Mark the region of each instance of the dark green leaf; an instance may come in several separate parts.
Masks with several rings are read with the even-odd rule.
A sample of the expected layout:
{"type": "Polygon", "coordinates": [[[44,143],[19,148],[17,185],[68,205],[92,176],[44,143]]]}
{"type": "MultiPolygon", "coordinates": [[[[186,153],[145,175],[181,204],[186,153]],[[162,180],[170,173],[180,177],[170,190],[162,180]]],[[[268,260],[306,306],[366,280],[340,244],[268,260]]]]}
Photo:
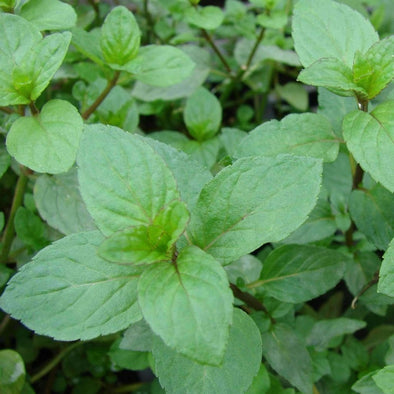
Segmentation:
{"type": "Polygon", "coordinates": [[[25,368],[24,363],[22,357],[18,353],[10,349],[0,350],[0,390],[2,394],[14,394],[21,393],[23,387],[25,383],[25,368]]]}
{"type": "Polygon", "coordinates": [[[11,163],[11,159],[6,150],[2,147],[0,147],[0,178],[2,177],[7,170],[9,166],[11,163]]]}
{"type": "Polygon", "coordinates": [[[14,221],[16,234],[25,244],[32,247],[37,250],[41,249],[48,244],[48,243],[45,237],[45,227],[43,223],[34,213],[27,209],[23,207],[19,207],[16,213],[14,221]]]}

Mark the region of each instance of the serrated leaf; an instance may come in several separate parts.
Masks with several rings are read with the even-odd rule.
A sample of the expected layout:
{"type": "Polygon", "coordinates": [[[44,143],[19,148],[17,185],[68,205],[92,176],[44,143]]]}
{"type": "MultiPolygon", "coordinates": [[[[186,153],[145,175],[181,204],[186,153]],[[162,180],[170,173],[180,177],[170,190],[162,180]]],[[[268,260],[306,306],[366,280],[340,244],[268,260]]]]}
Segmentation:
{"type": "Polygon", "coordinates": [[[84,203],[80,194],[76,168],[73,168],[66,173],[53,176],[43,175],[39,176],[36,181],[34,187],[34,200],[41,217],[52,227],[66,235],[96,229],[91,217],[87,211],[84,203]]]}
{"type": "Polygon", "coordinates": [[[19,15],[28,20],[40,30],[62,30],[71,28],[75,25],[77,18],[76,13],[71,5],[57,0],[30,0],[24,4],[21,9],[19,15]]]}
{"type": "Polygon", "coordinates": [[[366,235],[368,239],[380,250],[386,250],[390,242],[394,236],[394,195],[379,185],[375,185],[371,190],[354,190],[351,194],[349,202],[349,209],[352,217],[358,229],[366,235]]]}
{"type": "Polygon", "coordinates": [[[233,297],[228,284],[226,273],[216,260],[195,246],[190,246],[181,250],[175,263],[158,263],[151,266],[143,272],[138,285],[139,304],[145,319],[155,333],[161,337],[166,344],[178,352],[203,363],[218,365],[222,361],[228,337],[228,331],[232,318],[232,305],[233,297]]]}
{"type": "Polygon", "coordinates": [[[394,297],[394,240],[392,240],[388,248],[383,257],[383,260],[379,275],[378,292],[385,294],[391,297],[394,297]]]}
{"type": "Polygon", "coordinates": [[[25,375],[26,375],[24,362],[20,354],[10,349],[0,350],[0,389],[1,393],[6,394],[16,394],[22,392],[22,389],[25,383],[25,375]]]}
{"type": "Polygon", "coordinates": [[[143,264],[150,264],[159,261],[170,261],[173,253],[172,247],[184,231],[189,220],[189,214],[184,203],[178,200],[174,200],[169,205],[164,207],[153,220],[151,224],[132,227],[113,234],[101,244],[98,251],[101,257],[116,263],[136,265],[143,264]]]}
{"type": "Polygon", "coordinates": [[[254,155],[259,155],[271,157],[284,153],[320,158],[327,162],[334,161],[338,155],[339,147],[339,141],[333,132],[330,124],[323,116],[316,114],[309,113],[305,114],[290,114],[280,121],[274,120],[264,123],[253,130],[241,143],[235,155],[237,157],[244,157],[254,155]]]}
{"type": "Polygon", "coordinates": [[[9,283],[0,300],[0,307],[15,318],[21,320],[26,326],[40,334],[67,341],[81,339],[85,340],[120,331],[141,318],[139,307],[137,303],[137,287],[138,273],[131,268],[109,263],[97,256],[96,248],[103,241],[103,236],[97,231],[70,235],[45,248],[36,255],[31,263],[25,264],[9,283]]]}
{"type": "Polygon", "coordinates": [[[106,17],[101,30],[101,36],[100,45],[104,58],[113,68],[118,69],[136,57],[140,47],[141,32],[133,14],[124,6],[117,6],[111,10],[111,12],[106,17]]]}
{"type": "Polygon", "coordinates": [[[82,133],[83,122],[81,117],[75,107],[66,101],[56,99],[47,102],[43,107],[40,114],[34,117],[22,117],[16,120],[12,125],[7,137],[7,150],[18,162],[38,172],[44,172],[55,174],[65,172],[70,169],[75,160],[79,144],[79,140],[82,133]]]}
{"type": "Polygon", "coordinates": [[[329,347],[330,340],[339,336],[346,334],[351,334],[365,327],[366,326],[366,322],[359,320],[342,317],[340,318],[325,320],[320,320],[316,322],[307,337],[306,340],[308,346],[314,346],[318,350],[322,350],[329,347]]]}
{"type": "Polygon", "coordinates": [[[78,159],[78,172],[81,194],[89,212],[100,230],[108,236],[116,232],[132,226],[149,225],[162,209],[172,201],[180,198],[173,175],[163,160],[149,145],[143,138],[125,132],[115,127],[105,126],[99,124],[86,127],[81,143],[78,159]]]}
{"type": "Polygon", "coordinates": [[[302,70],[297,79],[298,80],[306,84],[323,87],[341,96],[355,96],[364,99],[368,97],[367,92],[361,87],[353,81],[353,75],[352,70],[337,58],[322,58],[313,63],[303,70],[302,70]]]}
{"type": "Polygon", "coordinates": [[[306,347],[303,339],[297,335],[294,329],[287,325],[282,323],[278,323],[272,326],[271,330],[261,334],[262,338],[262,345],[263,355],[267,360],[271,366],[278,374],[282,376],[303,393],[312,393],[312,376],[313,372],[311,359],[306,347]],[[288,367],[292,364],[292,368],[288,367]]]}
{"type": "Polygon", "coordinates": [[[262,286],[262,289],[270,296],[285,302],[296,303],[300,303],[308,301],[326,292],[337,284],[342,278],[349,258],[341,253],[337,251],[321,247],[301,245],[286,245],[276,249],[264,260],[263,269],[259,280],[250,286],[255,287],[262,286]]]}
{"type": "Polygon", "coordinates": [[[198,246],[212,255],[222,263],[229,263],[250,252],[267,242],[275,242],[284,238],[301,225],[316,203],[316,199],[319,191],[322,167],[320,159],[282,155],[276,158],[258,157],[251,157],[239,159],[231,166],[225,168],[211,181],[206,184],[201,192],[188,229],[191,240],[198,246]],[[246,190],[248,194],[247,200],[245,196],[246,190]]]}
{"type": "Polygon", "coordinates": [[[207,393],[224,394],[235,394],[244,393],[252,382],[253,378],[258,372],[261,362],[261,340],[259,332],[252,319],[239,309],[234,309],[233,322],[230,328],[228,343],[221,366],[213,366],[201,364],[174,351],[157,338],[154,343],[153,354],[155,361],[155,368],[161,384],[165,389],[167,393],[178,394],[184,393],[195,394],[207,393]]]}
{"type": "Polygon", "coordinates": [[[205,6],[196,8],[192,7],[188,8],[185,13],[185,18],[188,23],[203,29],[209,30],[213,30],[218,28],[222,23],[224,19],[224,15],[222,10],[218,7],[214,6],[205,6]]]}
{"type": "Polygon", "coordinates": [[[357,51],[353,68],[353,76],[354,82],[368,93],[368,99],[372,99],[382,91],[394,78],[394,63],[393,59],[394,47],[394,34],[376,43],[364,54],[357,51]]]}
{"type": "Polygon", "coordinates": [[[368,113],[361,111],[353,111],[345,116],[343,124],[343,134],[348,148],[362,168],[369,173],[375,180],[379,182],[390,191],[394,193],[394,161],[387,159],[394,157],[394,101],[387,101],[376,106],[372,112],[368,113]]]}
{"type": "Polygon", "coordinates": [[[132,74],[134,78],[149,85],[163,87],[172,85],[180,82],[187,78],[195,67],[195,63],[181,50],[175,47],[167,45],[149,45],[141,48],[138,53],[137,57],[123,66],[122,69],[132,74]]]}
{"type": "Polygon", "coordinates": [[[363,53],[367,51],[369,47],[379,40],[379,38],[371,23],[363,16],[346,5],[330,0],[299,0],[294,8],[293,23],[292,22],[293,31],[292,35],[294,40],[295,48],[304,67],[308,67],[320,58],[336,58],[352,69],[355,52],[359,51],[363,53]]]}

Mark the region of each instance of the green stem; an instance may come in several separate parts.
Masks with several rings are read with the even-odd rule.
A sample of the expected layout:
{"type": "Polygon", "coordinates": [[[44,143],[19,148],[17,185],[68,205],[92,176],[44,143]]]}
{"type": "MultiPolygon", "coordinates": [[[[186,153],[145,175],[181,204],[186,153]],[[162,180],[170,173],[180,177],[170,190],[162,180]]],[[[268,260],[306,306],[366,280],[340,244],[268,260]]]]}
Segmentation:
{"type": "Polygon", "coordinates": [[[31,377],[30,382],[30,383],[34,383],[50,372],[70,351],[79,346],[83,344],[83,342],[76,342],[59,352],[49,363],[44,366],[41,370],[31,377]]]}
{"type": "Polygon", "coordinates": [[[0,258],[0,263],[6,264],[14,236],[15,227],[14,226],[14,220],[17,209],[21,206],[23,199],[28,180],[27,176],[24,172],[25,169],[21,165],[21,172],[17,182],[12,203],[10,214],[3,234],[2,241],[2,250],[0,258]]]}
{"type": "Polygon", "coordinates": [[[356,305],[360,297],[370,288],[375,284],[378,283],[379,277],[379,271],[376,271],[374,274],[373,278],[366,284],[363,287],[360,291],[354,298],[352,301],[351,306],[352,310],[356,308],[356,305]]]}
{"type": "Polygon", "coordinates": [[[85,120],[87,120],[98,107],[104,100],[110,92],[116,85],[120,75],[120,71],[116,71],[113,78],[107,82],[107,85],[103,91],[97,98],[90,107],[83,112],[81,116],[85,120]]]}
{"type": "Polygon", "coordinates": [[[245,73],[249,68],[252,62],[258,48],[263,38],[265,33],[265,29],[263,28],[262,28],[259,35],[256,40],[251,52],[250,53],[248,58],[244,70],[243,68],[243,73],[245,73]]]}

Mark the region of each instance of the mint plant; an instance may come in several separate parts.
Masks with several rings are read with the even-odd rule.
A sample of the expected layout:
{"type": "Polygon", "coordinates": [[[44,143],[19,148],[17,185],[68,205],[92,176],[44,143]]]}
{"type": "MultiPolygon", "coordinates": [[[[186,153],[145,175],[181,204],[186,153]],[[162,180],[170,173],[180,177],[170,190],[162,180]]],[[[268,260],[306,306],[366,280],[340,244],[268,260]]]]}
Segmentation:
{"type": "Polygon", "coordinates": [[[0,391],[7,393],[53,392],[234,393],[391,393],[393,388],[394,330],[392,319],[394,288],[394,162],[393,29],[388,17],[394,6],[384,0],[357,2],[326,0],[280,0],[226,1],[224,6],[200,5],[198,1],[137,1],[112,7],[107,4],[32,0],[26,2],[0,1],[0,118],[1,122],[0,171],[0,253],[1,319],[0,391]],[[148,369],[154,374],[148,383],[131,372],[148,369]],[[317,93],[317,110],[313,104],[313,95],[317,93]]]}

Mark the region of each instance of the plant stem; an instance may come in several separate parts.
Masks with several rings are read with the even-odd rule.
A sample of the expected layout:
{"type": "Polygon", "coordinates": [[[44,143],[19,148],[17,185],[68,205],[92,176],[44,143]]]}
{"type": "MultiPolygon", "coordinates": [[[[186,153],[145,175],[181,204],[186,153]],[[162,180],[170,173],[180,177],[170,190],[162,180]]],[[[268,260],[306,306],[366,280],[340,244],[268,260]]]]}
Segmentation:
{"type": "Polygon", "coordinates": [[[103,91],[97,98],[90,107],[83,112],[81,116],[85,120],[87,120],[91,115],[98,107],[104,100],[110,92],[115,86],[116,85],[120,75],[120,71],[116,71],[113,78],[107,82],[107,85],[103,91]]]}
{"type": "Polygon", "coordinates": [[[262,28],[259,35],[256,40],[251,52],[250,53],[248,58],[244,70],[243,68],[243,73],[247,71],[249,68],[252,62],[258,48],[263,38],[265,33],[265,29],[263,28],[262,28]]]}
{"type": "Polygon", "coordinates": [[[276,323],[275,319],[271,316],[269,312],[262,302],[249,293],[245,292],[240,289],[235,285],[231,283],[230,282],[230,287],[233,293],[234,297],[235,297],[244,302],[250,307],[257,311],[263,311],[269,318],[272,324],[276,323]]]}
{"type": "Polygon", "coordinates": [[[31,383],[33,383],[37,381],[47,374],[73,349],[83,344],[83,342],[77,342],[72,344],[58,353],[49,363],[44,366],[41,370],[31,377],[30,382],[31,383]]]}
{"type": "Polygon", "coordinates": [[[17,182],[12,203],[10,214],[3,234],[2,241],[2,250],[0,258],[0,263],[6,264],[11,246],[14,236],[14,220],[17,209],[21,206],[23,200],[24,194],[28,180],[28,176],[24,173],[24,169],[21,165],[21,172],[17,182]]]}
{"type": "Polygon", "coordinates": [[[379,271],[376,271],[374,274],[373,278],[367,283],[365,284],[359,292],[353,299],[351,304],[351,308],[354,309],[356,308],[356,305],[360,297],[370,288],[375,284],[378,283],[379,277],[379,271]]]}
{"type": "Polygon", "coordinates": [[[8,114],[11,114],[15,112],[11,109],[10,108],[1,106],[0,109],[0,111],[4,112],[8,114]]]}
{"type": "Polygon", "coordinates": [[[115,388],[112,388],[112,392],[117,393],[129,393],[136,390],[140,388],[144,383],[135,383],[127,385],[126,385],[115,388]]]}

